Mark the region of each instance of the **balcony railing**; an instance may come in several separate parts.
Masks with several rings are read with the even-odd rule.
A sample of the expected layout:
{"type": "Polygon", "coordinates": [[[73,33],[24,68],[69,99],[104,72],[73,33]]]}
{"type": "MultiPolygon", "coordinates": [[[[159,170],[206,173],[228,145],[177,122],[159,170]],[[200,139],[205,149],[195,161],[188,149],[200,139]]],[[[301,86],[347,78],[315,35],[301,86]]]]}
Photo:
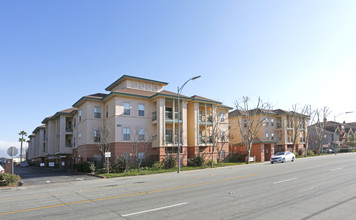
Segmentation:
{"type": "Polygon", "coordinates": [[[213,116],[211,115],[207,115],[199,114],[199,123],[202,124],[212,124],[213,122],[213,116]]]}
{"type": "Polygon", "coordinates": [[[212,144],[213,142],[212,136],[199,136],[199,144],[212,144]]]}
{"type": "MultiPolygon", "coordinates": [[[[165,139],[166,144],[178,144],[178,135],[165,135],[166,141],[165,139]]],[[[183,143],[182,136],[180,139],[180,144],[181,144],[183,143]]]]}
{"type": "Polygon", "coordinates": [[[152,112],[152,121],[156,121],[157,119],[157,112],[152,112]]]}

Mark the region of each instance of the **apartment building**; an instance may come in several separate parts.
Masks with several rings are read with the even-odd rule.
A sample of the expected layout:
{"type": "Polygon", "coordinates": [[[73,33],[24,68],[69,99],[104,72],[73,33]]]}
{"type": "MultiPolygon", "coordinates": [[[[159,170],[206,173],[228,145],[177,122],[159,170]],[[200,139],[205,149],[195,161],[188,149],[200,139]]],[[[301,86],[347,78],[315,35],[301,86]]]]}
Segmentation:
{"type": "MultiPolygon", "coordinates": [[[[306,144],[307,127],[306,127],[308,116],[288,111],[279,109],[275,110],[262,110],[256,115],[263,123],[253,143],[251,150],[251,157],[254,157],[256,161],[267,161],[276,153],[282,151],[292,151],[295,137],[297,137],[295,141],[295,151],[297,152],[301,151],[304,152],[306,148],[306,144]]],[[[237,153],[241,155],[248,155],[244,145],[239,126],[245,126],[246,123],[249,123],[242,114],[237,109],[229,113],[230,131],[230,151],[233,153],[237,153]],[[239,124],[237,120],[241,120],[239,124]]]]}
{"type": "MultiPolygon", "coordinates": [[[[152,161],[160,161],[168,155],[177,156],[178,136],[178,122],[180,125],[181,159],[183,164],[187,164],[187,159],[199,154],[209,159],[214,147],[214,159],[218,158],[224,160],[229,152],[228,141],[228,111],[232,109],[224,105],[220,102],[199,96],[188,97],[180,94],[180,107],[178,111],[178,101],[176,93],[164,90],[164,87],[169,83],[134,76],[124,75],[106,88],[107,93],[98,93],[82,97],[74,104],[72,108],[57,112],[56,114],[42,120],[45,144],[43,150],[47,157],[39,159],[40,155],[36,153],[30,156],[47,163],[52,162],[57,166],[62,167],[71,166],[75,163],[90,160],[101,164],[103,157],[97,145],[105,143],[110,146],[111,161],[115,161],[121,156],[132,157],[132,148],[135,143],[148,143],[147,150],[140,149],[139,156],[152,161]],[[178,112],[180,112],[180,120],[178,121],[178,112]]],[[[38,147],[34,138],[30,138],[29,148],[38,147]]],[[[32,135],[37,138],[37,132],[32,135]]]]}

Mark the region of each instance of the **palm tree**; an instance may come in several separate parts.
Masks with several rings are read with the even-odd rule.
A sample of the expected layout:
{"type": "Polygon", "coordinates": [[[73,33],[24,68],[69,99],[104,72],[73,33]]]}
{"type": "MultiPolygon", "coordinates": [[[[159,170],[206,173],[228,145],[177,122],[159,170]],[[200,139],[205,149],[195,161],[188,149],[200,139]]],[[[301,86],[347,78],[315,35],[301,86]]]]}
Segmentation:
{"type": "Polygon", "coordinates": [[[22,162],[22,158],[23,154],[22,156],[23,148],[23,142],[24,142],[26,141],[24,137],[25,136],[27,136],[27,133],[24,131],[20,131],[19,134],[20,136],[21,134],[21,138],[19,138],[19,142],[21,142],[20,157],[20,162],[22,162]]]}

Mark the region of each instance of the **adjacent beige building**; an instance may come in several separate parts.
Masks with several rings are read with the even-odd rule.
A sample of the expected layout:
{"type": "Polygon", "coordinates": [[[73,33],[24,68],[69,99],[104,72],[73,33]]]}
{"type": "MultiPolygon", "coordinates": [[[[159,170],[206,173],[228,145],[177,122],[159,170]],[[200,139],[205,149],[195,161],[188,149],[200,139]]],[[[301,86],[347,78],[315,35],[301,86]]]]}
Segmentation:
{"type": "MultiPolygon", "coordinates": [[[[275,110],[261,110],[257,117],[263,118],[264,122],[260,129],[258,134],[253,143],[251,151],[251,156],[255,157],[255,161],[268,161],[273,154],[282,151],[292,151],[293,145],[295,143],[295,152],[304,152],[306,148],[306,141],[308,116],[288,111],[279,109],[275,110]],[[295,136],[296,138],[294,143],[295,136]]],[[[239,126],[244,126],[244,123],[248,123],[240,113],[237,109],[229,113],[230,131],[230,144],[231,146],[230,151],[233,153],[237,153],[243,155],[248,155],[244,145],[240,131],[239,126]],[[243,123],[238,124],[237,120],[239,120],[243,123]]]]}

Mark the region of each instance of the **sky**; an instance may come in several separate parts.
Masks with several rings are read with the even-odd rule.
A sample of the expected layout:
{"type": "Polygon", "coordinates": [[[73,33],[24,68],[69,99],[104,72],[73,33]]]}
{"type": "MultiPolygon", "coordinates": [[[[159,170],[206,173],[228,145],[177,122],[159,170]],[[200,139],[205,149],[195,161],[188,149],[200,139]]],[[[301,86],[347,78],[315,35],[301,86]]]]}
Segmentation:
{"type": "Polygon", "coordinates": [[[6,151],[10,146],[20,146],[18,133],[23,130],[30,134],[45,118],[70,107],[83,96],[104,91],[106,87],[125,74],[161,81],[169,83],[164,89],[175,92],[188,78],[201,75],[199,79],[189,82],[181,93],[188,96],[197,95],[220,101],[231,108],[243,96],[248,96],[253,100],[260,97],[277,109],[292,110],[293,105],[303,106],[309,104],[314,108],[329,107],[332,112],[327,119],[348,122],[356,121],[355,85],[356,77],[356,0],[302,0],[298,1],[256,0],[149,0],[114,1],[66,0],[15,0],[0,2],[0,94],[1,98],[0,119],[0,156],[7,156],[6,151]],[[348,110],[355,113],[345,114],[348,110]]]}

